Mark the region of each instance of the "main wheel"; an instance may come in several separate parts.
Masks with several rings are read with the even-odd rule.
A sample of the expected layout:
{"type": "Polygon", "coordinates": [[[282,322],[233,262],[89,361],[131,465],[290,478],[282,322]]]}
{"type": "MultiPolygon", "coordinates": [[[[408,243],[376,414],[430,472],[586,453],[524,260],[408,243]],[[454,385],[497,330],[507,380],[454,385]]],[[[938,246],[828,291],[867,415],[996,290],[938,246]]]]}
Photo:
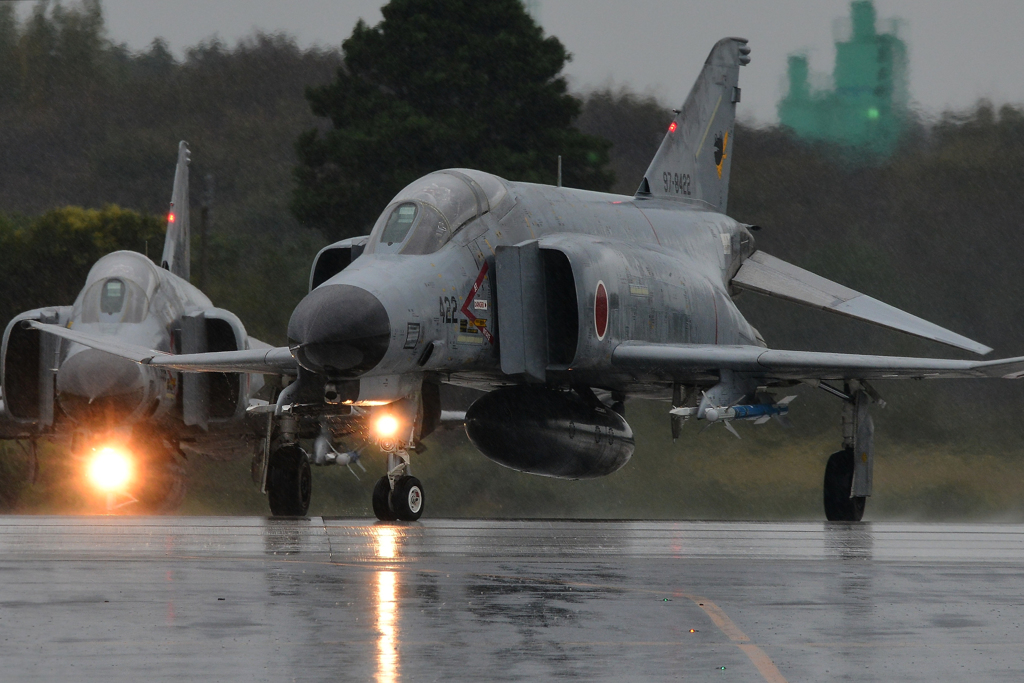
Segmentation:
{"type": "Polygon", "coordinates": [[[399,520],[408,521],[416,521],[422,516],[424,502],[424,495],[422,485],[417,478],[410,476],[404,476],[399,478],[391,495],[391,507],[399,520]]]}
{"type": "Polygon", "coordinates": [[[383,476],[375,485],[372,496],[372,505],[375,516],[381,521],[393,521],[397,519],[396,515],[390,506],[391,486],[390,482],[387,476],[383,476]]]}
{"type": "Polygon", "coordinates": [[[286,445],[271,453],[267,475],[267,491],[271,511],[274,516],[303,516],[308,512],[311,496],[311,472],[309,462],[305,452],[298,445],[286,445]]]}
{"type": "Polygon", "coordinates": [[[138,473],[127,492],[135,499],[134,505],[124,507],[126,511],[145,514],[171,514],[177,511],[184,499],[187,492],[187,470],[177,455],[178,449],[162,435],[158,432],[137,427],[132,433],[129,449],[135,454],[134,458],[138,473]]]}
{"type": "Polygon", "coordinates": [[[140,489],[135,492],[139,511],[145,514],[173,514],[181,505],[187,492],[187,471],[172,455],[168,454],[163,456],[150,459],[145,466],[145,479],[140,489]]]}
{"type": "Polygon", "coordinates": [[[845,449],[831,455],[827,463],[824,479],[824,507],[827,520],[832,521],[861,521],[865,507],[865,497],[851,497],[854,472],[854,454],[852,449],[845,449]]]}

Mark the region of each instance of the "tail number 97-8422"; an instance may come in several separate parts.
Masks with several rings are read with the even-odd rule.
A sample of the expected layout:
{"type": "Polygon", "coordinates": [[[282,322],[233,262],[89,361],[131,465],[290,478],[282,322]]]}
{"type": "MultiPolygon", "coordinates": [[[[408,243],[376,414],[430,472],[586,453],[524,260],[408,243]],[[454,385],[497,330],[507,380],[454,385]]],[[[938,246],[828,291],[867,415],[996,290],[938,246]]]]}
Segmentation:
{"type": "Polygon", "coordinates": [[[663,173],[664,191],[689,196],[691,195],[691,176],[687,173],[672,173],[667,171],[663,173]]]}

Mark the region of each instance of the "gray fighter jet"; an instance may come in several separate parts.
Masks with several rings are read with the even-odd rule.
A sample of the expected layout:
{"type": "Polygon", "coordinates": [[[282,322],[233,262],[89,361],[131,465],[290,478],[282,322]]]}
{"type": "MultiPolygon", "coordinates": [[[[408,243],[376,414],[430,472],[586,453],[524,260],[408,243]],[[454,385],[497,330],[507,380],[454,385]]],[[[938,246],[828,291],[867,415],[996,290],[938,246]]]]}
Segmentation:
{"type": "Polygon", "coordinates": [[[69,447],[69,455],[89,461],[99,454],[103,457],[89,468],[100,483],[114,484],[136,508],[151,511],[172,510],[185,494],[183,472],[176,459],[183,448],[221,457],[251,453],[251,430],[244,425],[246,408],[265,383],[262,374],[183,375],[163,368],[143,366],[84,345],[41,334],[32,324],[55,325],[116,344],[139,345],[169,353],[259,349],[270,347],[248,336],[240,320],[230,312],[216,308],[205,295],[189,283],[190,249],[188,182],[189,151],[186,142],[180,143],[164,249],[159,267],[143,254],[120,250],[97,260],[74,304],[24,312],[7,324],[0,353],[7,436],[53,439],[69,447]]]}
{"type": "MultiPolygon", "coordinates": [[[[842,402],[842,447],[829,459],[824,478],[824,509],[829,520],[859,520],[872,489],[873,427],[868,406],[880,400],[871,382],[896,378],[1018,377],[1024,373],[1024,358],[987,362],[771,350],[735,306],[733,298],[744,290],[783,298],[985,355],[990,348],[757,250],[752,230],[726,215],[739,68],[749,62],[747,40],[729,37],[717,43],[633,197],[509,181],[476,170],[452,169],[429,174],[404,188],[384,210],[369,236],[341,241],[320,251],[312,268],[309,293],[290,316],[288,347],[266,351],[179,355],[136,348],[119,351],[147,367],[210,372],[273,372],[296,376],[261,417],[263,443],[254,468],[276,514],[305,514],[310,498],[310,463],[348,462],[353,454],[334,448],[340,435],[376,443],[387,453],[387,471],[373,491],[373,507],[379,519],[417,520],[424,508],[423,486],[412,474],[412,453],[443,418],[437,391],[441,382],[487,390],[463,416],[468,437],[484,455],[511,468],[541,475],[573,479],[607,475],[625,465],[634,451],[634,439],[623,412],[628,396],[670,400],[673,437],[687,419],[731,427],[734,420],[766,421],[786,415],[791,397],[777,393],[802,382],[820,387],[842,402]],[[302,444],[315,439],[311,454],[302,444]]],[[[76,330],[33,325],[98,349],[119,350],[76,330]]]]}

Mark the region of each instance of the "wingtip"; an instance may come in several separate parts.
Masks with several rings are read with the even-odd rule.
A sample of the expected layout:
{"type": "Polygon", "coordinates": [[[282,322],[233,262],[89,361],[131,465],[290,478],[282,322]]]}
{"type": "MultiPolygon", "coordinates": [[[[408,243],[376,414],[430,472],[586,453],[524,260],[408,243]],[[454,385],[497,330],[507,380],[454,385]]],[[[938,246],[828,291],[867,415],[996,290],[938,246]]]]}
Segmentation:
{"type": "Polygon", "coordinates": [[[940,336],[935,338],[936,341],[983,356],[990,354],[993,350],[992,348],[963,336],[954,334],[953,338],[944,337],[940,336]]]}

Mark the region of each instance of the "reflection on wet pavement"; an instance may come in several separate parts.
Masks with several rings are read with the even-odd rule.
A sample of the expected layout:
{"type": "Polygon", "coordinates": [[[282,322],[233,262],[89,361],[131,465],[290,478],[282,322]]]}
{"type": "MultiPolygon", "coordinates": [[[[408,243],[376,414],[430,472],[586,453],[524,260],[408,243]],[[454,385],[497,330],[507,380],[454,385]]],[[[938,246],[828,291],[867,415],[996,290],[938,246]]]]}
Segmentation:
{"type": "Polygon", "coordinates": [[[1019,680],[1024,673],[1024,588],[1019,568],[1024,556],[1024,527],[1003,525],[803,524],[432,520],[407,526],[334,519],[172,518],[0,518],[0,654],[9,680],[376,680],[699,680],[948,680],[969,675],[976,680],[1019,680]]]}
{"type": "Polygon", "coordinates": [[[381,683],[393,683],[399,679],[398,655],[399,635],[397,625],[398,606],[396,589],[397,573],[393,571],[384,570],[377,572],[377,628],[380,634],[378,642],[378,669],[376,679],[381,683]]]}

